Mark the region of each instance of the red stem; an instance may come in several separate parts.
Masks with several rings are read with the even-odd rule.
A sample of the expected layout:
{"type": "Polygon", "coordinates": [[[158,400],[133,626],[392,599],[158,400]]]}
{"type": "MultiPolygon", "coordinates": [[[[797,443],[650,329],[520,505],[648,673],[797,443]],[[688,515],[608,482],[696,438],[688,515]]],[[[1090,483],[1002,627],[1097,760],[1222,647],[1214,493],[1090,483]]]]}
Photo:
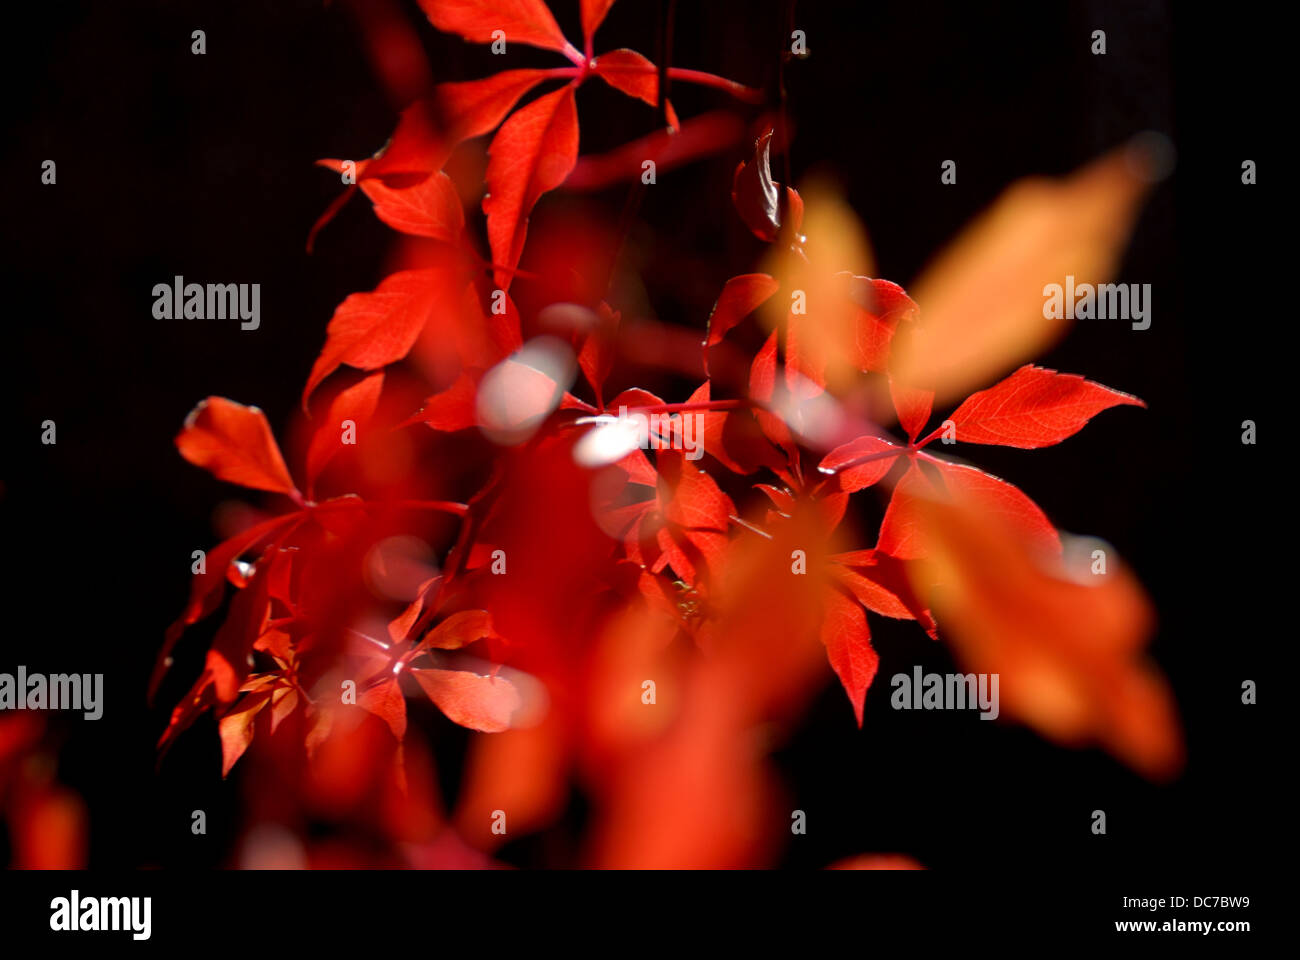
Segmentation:
{"type": "Polygon", "coordinates": [[[764,101],[763,91],[743,85],[729,79],[705,72],[684,68],[670,68],[668,74],[671,79],[711,87],[725,91],[744,102],[757,104],[764,101]]]}
{"type": "Polygon", "coordinates": [[[913,450],[920,450],[942,434],[944,427],[942,424],[921,440],[911,445],[913,450]]]}
{"type": "Polygon", "coordinates": [[[356,509],[388,507],[400,509],[427,509],[439,511],[462,517],[468,516],[469,507],[462,503],[446,501],[403,500],[372,502],[361,500],[339,500],[314,505],[313,509],[317,511],[325,511],[339,509],[356,509]]]}
{"type": "Polygon", "coordinates": [[[566,41],[565,46],[561,51],[563,55],[576,65],[580,69],[585,69],[587,64],[587,58],[570,43],[566,41]]]}

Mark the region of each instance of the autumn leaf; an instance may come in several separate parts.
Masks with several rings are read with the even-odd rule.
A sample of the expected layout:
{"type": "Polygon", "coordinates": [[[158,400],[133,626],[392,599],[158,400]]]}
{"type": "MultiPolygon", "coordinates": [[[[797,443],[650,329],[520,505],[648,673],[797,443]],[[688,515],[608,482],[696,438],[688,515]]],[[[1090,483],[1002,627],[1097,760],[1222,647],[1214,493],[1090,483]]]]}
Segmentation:
{"type": "MultiPolygon", "coordinates": [[[[575,167],[580,132],[573,92],[591,75],[599,76],[616,89],[654,104],[658,101],[658,71],[654,64],[635,51],[619,50],[591,59],[591,37],[611,5],[603,0],[582,5],[586,55],[568,42],[543,0],[421,0],[421,7],[435,27],[477,43],[491,43],[502,38],[560,52],[576,66],[549,71],[512,71],[510,80],[491,79],[472,90],[438,88],[431,103],[409,117],[408,131],[401,131],[399,154],[423,157],[425,176],[440,168],[456,142],[491,130],[530,88],[544,78],[562,77],[571,79],[566,87],[540,97],[507,118],[489,146],[488,193],[483,202],[498,288],[507,289],[522,252],[529,214],[542,194],[560,185],[575,167]],[[450,136],[436,134],[439,118],[467,116],[473,120],[452,129],[450,136]]],[[[723,89],[735,96],[753,101],[757,92],[726,79],[699,71],[672,68],[667,72],[673,78],[723,89]]],[[[365,172],[373,177],[388,151],[365,172]]],[[[669,106],[672,127],[680,126],[669,106]]]]}
{"type": "Polygon", "coordinates": [[[466,610],[452,614],[437,625],[423,638],[419,641],[417,648],[458,649],[482,639],[500,639],[493,628],[490,614],[484,610],[466,610]]]}
{"type": "Polygon", "coordinates": [[[996,386],[971,394],[950,417],[956,427],[956,437],[960,442],[998,444],[1029,449],[1044,447],[1057,443],[1076,433],[1097,413],[1118,405],[1146,406],[1140,399],[1077,376],[1027,364],[996,386]]]}
{"type": "Polygon", "coordinates": [[[579,367],[595,394],[598,408],[604,409],[604,385],[614,367],[616,356],[618,330],[622,315],[603,302],[598,305],[595,326],[585,334],[577,359],[579,367]]]}
{"type": "Polygon", "coordinates": [[[433,669],[412,669],[411,672],[429,697],[448,718],[459,725],[482,732],[495,733],[509,729],[511,716],[522,704],[518,691],[510,681],[500,676],[482,676],[469,671],[433,669]]]}
{"type": "Polygon", "coordinates": [[[543,0],[419,0],[421,8],[439,30],[457,34],[472,42],[489,43],[496,39],[494,32],[503,31],[507,43],[522,43],[556,51],[577,53],[568,42],[543,0]]]}
{"type": "Polygon", "coordinates": [[[403,270],[387,276],[373,292],[351,294],[336,309],[327,329],[326,342],[310,373],[303,395],[304,409],[308,397],[319,383],[342,364],[369,371],[391,364],[405,357],[429,320],[439,289],[435,269],[403,270]]]}
{"type": "Polygon", "coordinates": [[[453,432],[475,426],[477,422],[476,403],[478,380],[471,371],[463,371],[451,385],[444,390],[427,398],[420,412],[411,420],[425,422],[434,430],[453,432]]]}
{"type": "Polygon", "coordinates": [[[1065,323],[1047,315],[1043,286],[1074,276],[1077,282],[1104,283],[1115,271],[1142,201],[1159,173],[1150,152],[1128,144],[1106,154],[1063,180],[1029,179],[1014,183],[988,210],[964,230],[912,286],[915,299],[924,306],[925,319],[894,364],[894,372],[906,383],[937,390],[939,402],[946,402],[1039,353],[1062,335],[1065,323]]]}
{"type": "Polygon", "coordinates": [[[185,628],[212,612],[219,603],[230,565],[242,555],[277,536],[291,531],[301,520],[301,514],[294,513],[268,519],[248,528],[206,552],[203,571],[194,576],[191,585],[190,598],[182,615],[169,626],[163,646],[158,655],[150,681],[148,695],[151,701],[169,664],[171,652],[185,628]]]}
{"type": "Polygon", "coordinates": [[[774,241],[778,236],[781,226],[780,196],[777,184],[773,181],[770,166],[770,151],[773,132],[769,130],[755,141],[753,157],[737,166],[733,176],[732,200],[743,221],[758,238],[768,242],[774,241]]]}
{"type": "Polygon", "coordinates": [[[593,36],[616,0],[581,0],[581,19],[584,38],[589,52],[593,36]]]}
{"type": "Polygon", "coordinates": [[[838,677],[853,707],[858,726],[862,727],[865,696],[876,674],[879,664],[879,656],[870,644],[870,633],[863,607],[853,599],[833,589],[826,592],[826,611],[822,624],[821,635],[831,665],[838,677]]]}
{"type": "Polygon", "coordinates": [[[818,466],[820,470],[836,475],[838,487],[844,492],[851,493],[876,484],[888,474],[899,455],[905,454],[905,449],[881,437],[863,436],[839,446],[827,453],[818,466]]]}
{"type": "Polygon", "coordinates": [[[778,282],[768,274],[756,273],[733,277],[726,282],[708,318],[708,334],[704,344],[704,359],[705,373],[708,373],[709,348],[721,342],[728,332],[752,313],[776,292],[779,286],[778,282]]]}
{"type": "Polygon", "coordinates": [[[313,492],[314,484],[320,473],[339,450],[343,442],[344,424],[350,423],[354,434],[367,426],[377,406],[384,381],[384,373],[380,371],[366,377],[340,392],[332,401],[328,412],[313,435],[308,451],[306,472],[309,495],[313,492]]]}
{"type": "Polygon", "coordinates": [[[572,87],[567,87],[541,97],[513,114],[502,126],[489,149],[489,162],[486,177],[489,193],[482,203],[488,219],[488,235],[496,268],[495,279],[499,288],[508,289],[513,270],[522,253],[528,218],[539,197],[560,184],[573,168],[578,152],[578,122],[572,87]]]}
{"type": "Polygon", "coordinates": [[[405,738],[407,719],[405,698],[395,677],[391,677],[362,691],[356,704],[385,722],[399,744],[405,738]]]}
{"type": "Polygon", "coordinates": [[[251,744],[254,738],[254,722],[261,711],[271,702],[272,689],[262,689],[245,695],[231,710],[221,717],[218,726],[222,750],[222,778],[226,777],[235,764],[251,744]]]}
{"type": "Polygon", "coordinates": [[[459,196],[451,180],[445,173],[438,171],[425,178],[415,185],[403,188],[390,187],[378,178],[364,179],[360,184],[362,189],[373,202],[376,215],[391,227],[404,233],[455,243],[464,227],[464,215],[459,196]]]}
{"type": "Polygon", "coordinates": [[[1059,558],[1045,557],[1007,515],[986,509],[980,497],[959,489],[948,499],[923,498],[918,504],[928,531],[928,565],[918,565],[915,572],[921,583],[940,582],[937,614],[960,660],[971,670],[1000,676],[1001,711],[1026,722],[1051,739],[1074,747],[1097,742],[1147,777],[1166,780],[1181,766],[1183,751],[1175,706],[1166,684],[1141,652],[1154,620],[1149,602],[1133,576],[1112,557],[1104,572],[1069,570],[1059,558]]]}
{"type": "Polygon", "coordinates": [[[940,534],[930,520],[924,505],[934,500],[955,497],[992,516],[996,516],[1020,535],[1027,548],[1048,555],[1059,555],[1062,549],[1058,533],[1037,504],[1015,486],[973,466],[955,463],[924,455],[924,459],[912,462],[894,490],[881,525],[877,549],[899,559],[914,559],[928,556],[932,550],[934,538],[940,534]]]}
{"type": "Polygon", "coordinates": [[[297,492],[265,416],[259,408],[239,404],[221,397],[213,396],[199,403],[187,417],[183,428],[174,441],[182,455],[192,463],[210,471],[219,479],[235,484],[278,493],[293,494],[297,492]]]}
{"type": "Polygon", "coordinates": [[[658,75],[654,64],[638,52],[627,49],[618,49],[601,54],[593,66],[595,74],[611,86],[652,106],[658,106],[658,75]]]}
{"type": "Polygon", "coordinates": [[[892,402],[898,416],[899,424],[904,430],[910,442],[914,443],[930,418],[934,397],[933,391],[909,387],[890,376],[889,387],[892,402]]]}

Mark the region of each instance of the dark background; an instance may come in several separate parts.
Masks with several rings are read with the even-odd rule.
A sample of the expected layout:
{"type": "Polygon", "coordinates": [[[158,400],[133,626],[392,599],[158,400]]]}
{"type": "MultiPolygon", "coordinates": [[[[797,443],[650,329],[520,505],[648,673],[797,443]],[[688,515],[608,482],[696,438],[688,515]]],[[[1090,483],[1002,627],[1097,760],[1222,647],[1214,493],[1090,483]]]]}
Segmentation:
{"type": "MultiPolygon", "coordinates": [[[[856,730],[841,690],[831,682],[779,760],[811,831],[788,847],[785,865],[814,868],[857,852],[907,852],[930,866],[1020,873],[1183,864],[1243,871],[1275,857],[1277,791],[1291,755],[1278,722],[1291,637],[1281,631],[1292,598],[1280,588],[1293,540],[1278,478],[1259,459],[1281,434],[1269,391],[1284,383],[1281,331],[1291,320],[1282,259],[1292,225],[1283,205],[1276,79],[1285,63],[1267,5],[1240,3],[1212,24],[1171,3],[908,4],[801,2],[797,18],[812,56],[789,67],[795,181],[812,168],[836,176],[870,232],[880,275],[908,284],[942,244],[1018,176],[1065,173],[1144,128],[1165,132],[1178,148],[1177,168],[1146,207],[1117,281],[1153,284],[1153,327],[1136,334],[1125,323],[1081,322],[1041,362],[1140,395],[1151,409],[1107,414],[1063,445],[1035,452],[981,448],[978,463],[1028,491],[1062,529],[1107,538],[1139,573],[1161,612],[1153,653],[1173,683],[1187,729],[1191,763],[1176,784],[1153,787],[1098,751],[1063,751],[1018,725],[981,723],[974,715],[891,712],[884,687],[869,695],[865,730],[856,730]],[[1262,447],[1242,447],[1240,422],[1259,421],[1262,447]],[[1259,682],[1261,706],[1240,705],[1241,680],[1259,682]],[[1241,186],[1240,162],[1257,160],[1260,185],[1241,186]],[[1107,811],[1108,837],[1091,836],[1090,811],[1107,811]],[[940,186],[939,164],[957,160],[958,185],[940,186]],[[1107,56],[1089,54],[1091,30],[1107,31],[1107,56]]],[[[0,508],[6,568],[0,670],[104,672],[107,712],[97,723],[56,716],[61,775],[91,806],[91,866],[223,865],[234,834],[238,775],[222,782],[214,723],[205,720],[185,735],[155,775],[153,748],[167,711],[145,707],[144,686],[164,629],[185,602],[191,550],[212,545],[211,510],[233,492],[180,459],[170,440],[194,402],[213,392],[262,407],[279,433],[288,422],[334,305],[379,281],[391,233],[355,200],[305,255],[306,231],[338,190],[337,177],[311,166],[318,157],[367,155],[390,135],[395,114],[369,66],[348,7],[303,0],[31,4],[29,22],[5,28],[5,392],[0,508]],[[261,282],[262,329],[248,334],[229,321],[155,321],[150,289],[178,273],[202,282],[261,282]],[[208,811],[209,835],[192,837],[189,813],[208,811]],[[40,445],[40,422],[57,421],[58,445],[40,445]],[[58,185],[40,185],[43,159],[58,162],[58,185]],[[207,55],[190,54],[192,29],[207,31],[207,55]]],[[[641,209],[651,300],[661,319],[700,327],[724,279],[752,268],[759,251],[724,198],[739,151],[662,175],[641,209]]],[[[672,62],[768,84],[785,34],[778,1],[679,3],[672,62]]],[[[579,94],[583,153],[607,150],[651,129],[653,112],[591,82],[579,94]]],[[[874,620],[883,678],[916,664],[947,671],[947,654],[913,627],[874,620]]],[[[438,34],[408,2],[438,79],[473,79],[501,66],[483,50],[438,34]]],[[[619,0],[598,36],[597,50],[629,45],[652,57],[659,4],[619,0]]],[[[683,118],[725,104],[717,91],[673,89],[683,118]]],[[[582,198],[616,217],[627,191],[618,188],[582,198]]],[[[509,65],[564,65],[548,53],[515,47],[509,65]]],[[[580,36],[575,3],[556,0],[556,14],[569,37],[580,36]]],[[[528,865],[537,851],[525,840],[503,850],[504,859],[528,865]]]]}

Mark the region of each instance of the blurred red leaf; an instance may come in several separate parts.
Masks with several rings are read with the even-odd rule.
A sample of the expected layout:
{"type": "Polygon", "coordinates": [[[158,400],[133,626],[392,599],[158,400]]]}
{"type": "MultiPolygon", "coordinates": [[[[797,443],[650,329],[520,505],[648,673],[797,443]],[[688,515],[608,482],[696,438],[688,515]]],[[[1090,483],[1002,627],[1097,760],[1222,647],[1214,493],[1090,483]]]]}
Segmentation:
{"type": "Polygon", "coordinates": [[[355,384],[341,391],[332,401],[328,412],[313,435],[308,451],[306,472],[309,495],[320,473],[339,450],[343,441],[343,424],[350,421],[354,433],[363,430],[368,424],[377,406],[384,381],[384,373],[379,371],[364,378],[355,384]]]}
{"type": "Polygon", "coordinates": [[[877,549],[900,559],[912,559],[928,556],[935,531],[927,523],[921,504],[936,498],[959,496],[986,512],[999,516],[1021,533],[1031,548],[1049,555],[1059,554],[1062,550],[1058,533],[1040,508],[1026,495],[1015,486],[969,465],[953,463],[924,455],[924,460],[912,463],[895,488],[880,529],[877,549]]]}

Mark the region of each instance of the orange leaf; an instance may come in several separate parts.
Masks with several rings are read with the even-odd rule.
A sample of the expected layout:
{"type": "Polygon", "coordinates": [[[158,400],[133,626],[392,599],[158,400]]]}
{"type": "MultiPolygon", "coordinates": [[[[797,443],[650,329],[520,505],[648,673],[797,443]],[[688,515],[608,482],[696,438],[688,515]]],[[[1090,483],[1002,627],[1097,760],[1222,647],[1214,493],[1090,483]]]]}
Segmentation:
{"type": "Polygon", "coordinates": [[[1134,577],[1111,556],[1108,572],[1068,571],[1059,558],[1045,558],[1008,519],[959,491],[953,499],[917,501],[927,524],[932,566],[917,565],[920,580],[943,584],[936,596],[936,614],[959,659],[971,670],[1000,675],[1000,708],[1057,742],[1077,746],[1097,742],[1147,777],[1159,780],[1173,775],[1182,763],[1182,742],[1174,703],[1164,680],[1140,653],[1154,620],[1150,604],[1134,577]]]}
{"type": "Polygon", "coordinates": [[[915,300],[923,306],[924,322],[895,357],[894,371],[906,383],[935,389],[940,403],[953,399],[1041,352],[1061,335],[1067,322],[1046,316],[1044,285],[1065,283],[1068,274],[1079,283],[1103,283],[1114,272],[1144,197],[1158,173],[1152,156],[1132,147],[1120,147],[1061,180],[1034,178],[1016,182],[954,241],[912,286],[915,300]]]}
{"type": "Polygon", "coordinates": [[[518,692],[511,682],[500,676],[482,676],[468,671],[429,669],[411,669],[412,673],[430,698],[447,717],[459,725],[478,731],[493,733],[509,729],[511,716],[522,702],[518,692]]]}

